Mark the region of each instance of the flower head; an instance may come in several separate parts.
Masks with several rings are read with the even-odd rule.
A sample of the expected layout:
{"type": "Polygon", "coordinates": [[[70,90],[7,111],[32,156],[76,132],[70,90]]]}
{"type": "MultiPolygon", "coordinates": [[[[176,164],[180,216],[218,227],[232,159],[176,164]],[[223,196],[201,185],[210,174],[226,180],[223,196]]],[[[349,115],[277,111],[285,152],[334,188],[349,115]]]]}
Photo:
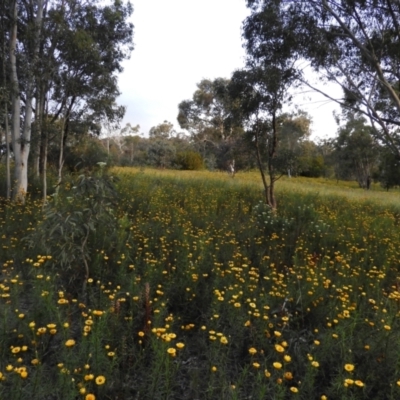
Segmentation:
{"type": "Polygon", "coordinates": [[[344,369],[349,372],[353,371],[355,367],[354,366],[353,364],[345,364],[344,369]]]}
{"type": "Polygon", "coordinates": [[[168,348],[167,350],[168,354],[170,354],[173,358],[176,354],[176,349],[174,348],[168,348]]]}
{"type": "Polygon", "coordinates": [[[273,365],[275,369],[280,369],[282,368],[282,364],[279,362],[274,362],[273,365]]]}
{"type": "Polygon", "coordinates": [[[248,350],[251,355],[253,355],[257,353],[257,350],[256,349],[252,347],[253,348],[251,348],[248,350]]]}
{"type": "Polygon", "coordinates": [[[71,339],[70,339],[66,341],[65,344],[66,347],[73,347],[75,344],[75,340],[71,339]]]}
{"type": "Polygon", "coordinates": [[[100,375],[101,376],[97,376],[95,380],[96,384],[99,385],[103,385],[105,383],[106,379],[104,376],[100,375]]]}
{"type": "Polygon", "coordinates": [[[275,349],[276,351],[281,353],[285,351],[284,347],[278,344],[275,344],[275,349]]]}

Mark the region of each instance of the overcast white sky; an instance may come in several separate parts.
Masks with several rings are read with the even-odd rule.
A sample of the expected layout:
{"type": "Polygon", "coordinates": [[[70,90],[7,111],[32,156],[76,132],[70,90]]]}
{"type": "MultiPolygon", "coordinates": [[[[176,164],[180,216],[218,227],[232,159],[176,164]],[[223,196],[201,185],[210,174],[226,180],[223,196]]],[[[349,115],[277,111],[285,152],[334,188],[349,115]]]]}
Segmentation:
{"type": "MultiPolygon", "coordinates": [[[[197,84],[204,78],[214,79],[218,77],[229,78],[233,71],[244,66],[245,51],[242,47],[241,30],[242,22],[248,14],[244,0],[133,0],[134,10],[132,21],[135,27],[134,34],[135,48],[130,59],[124,63],[124,71],[119,78],[119,86],[122,94],[118,101],[127,107],[126,115],[123,123],[139,124],[143,133],[147,134],[151,127],[168,120],[175,125],[176,130],[181,131],[177,122],[178,105],[182,100],[191,99],[197,84]]],[[[326,104],[323,97],[313,97],[311,101],[299,94],[295,102],[298,107],[309,112],[313,119],[313,136],[322,138],[333,135],[336,130],[336,125],[331,114],[335,106],[331,103],[326,104]]]]}

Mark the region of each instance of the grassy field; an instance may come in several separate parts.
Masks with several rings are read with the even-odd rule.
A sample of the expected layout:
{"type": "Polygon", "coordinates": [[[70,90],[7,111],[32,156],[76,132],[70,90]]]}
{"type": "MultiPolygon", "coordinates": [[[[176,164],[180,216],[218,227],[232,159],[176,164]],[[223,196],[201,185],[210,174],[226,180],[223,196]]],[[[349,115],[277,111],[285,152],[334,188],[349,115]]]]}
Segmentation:
{"type": "Polygon", "coordinates": [[[275,215],[264,205],[259,175],[255,172],[239,173],[233,180],[225,173],[163,171],[115,168],[106,174],[100,170],[90,177],[70,177],[43,212],[41,202],[32,198],[23,206],[2,201],[0,208],[0,266],[0,399],[183,399],[400,399],[400,229],[400,192],[385,193],[376,185],[368,192],[348,183],[300,178],[282,178],[277,185],[278,211],[275,215]]]}

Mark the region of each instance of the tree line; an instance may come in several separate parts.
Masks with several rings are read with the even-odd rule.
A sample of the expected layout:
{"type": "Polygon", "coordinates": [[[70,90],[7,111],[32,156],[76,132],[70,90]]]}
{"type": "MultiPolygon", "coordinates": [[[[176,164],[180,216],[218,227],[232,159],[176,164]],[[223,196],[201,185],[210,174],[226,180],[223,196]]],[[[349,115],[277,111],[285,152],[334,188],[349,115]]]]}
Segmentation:
{"type": "MultiPolygon", "coordinates": [[[[212,119],[216,118],[214,112],[208,112],[194,100],[207,96],[209,102],[223,114],[227,112],[215,97],[212,88],[224,81],[227,87],[230,83],[228,79],[218,78],[214,81],[202,80],[192,99],[180,102],[178,119],[181,127],[191,133],[176,132],[172,123],[166,121],[150,129],[148,137],[143,134],[139,134],[140,126],[133,127],[129,124],[108,137],[96,140],[95,150],[84,142],[79,146],[70,146],[76,153],[75,158],[67,158],[71,170],[86,158],[90,164],[106,159],[113,165],[184,169],[189,170],[204,169],[232,172],[230,168],[234,161],[235,171],[257,169],[258,163],[255,154],[256,147],[251,134],[245,132],[243,126],[235,126],[225,135],[221,135],[221,123],[213,125],[212,119]],[[96,154],[96,159],[92,160],[89,153],[96,154]],[[207,87],[208,93],[204,93],[207,87]]],[[[301,176],[334,178],[338,180],[356,180],[361,188],[368,189],[372,182],[378,182],[387,190],[400,184],[400,164],[394,154],[383,144],[374,138],[373,129],[365,117],[344,109],[340,115],[335,115],[337,129],[335,137],[311,140],[312,118],[304,111],[298,110],[292,113],[282,113],[280,117],[277,150],[272,162],[277,178],[285,175],[289,177],[301,176]]],[[[264,147],[261,156],[262,167],[266,170],[267,155],[264,147]]]]}

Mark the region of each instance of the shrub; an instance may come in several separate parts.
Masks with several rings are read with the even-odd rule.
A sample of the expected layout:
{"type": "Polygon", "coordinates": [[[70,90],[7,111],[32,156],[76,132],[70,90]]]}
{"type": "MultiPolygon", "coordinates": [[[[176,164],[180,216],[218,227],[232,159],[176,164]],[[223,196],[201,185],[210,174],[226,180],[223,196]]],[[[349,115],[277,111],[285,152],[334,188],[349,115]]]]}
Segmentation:
{"type": "Polygon", "coordinates": [[[183,151],[185,152],[181,152],[177,153],[176,159],[176,163],[178,167],[184,170],[198,170],[202,169],[204,164],[202,156],[197,152],[193,151],[183,151]]]}

